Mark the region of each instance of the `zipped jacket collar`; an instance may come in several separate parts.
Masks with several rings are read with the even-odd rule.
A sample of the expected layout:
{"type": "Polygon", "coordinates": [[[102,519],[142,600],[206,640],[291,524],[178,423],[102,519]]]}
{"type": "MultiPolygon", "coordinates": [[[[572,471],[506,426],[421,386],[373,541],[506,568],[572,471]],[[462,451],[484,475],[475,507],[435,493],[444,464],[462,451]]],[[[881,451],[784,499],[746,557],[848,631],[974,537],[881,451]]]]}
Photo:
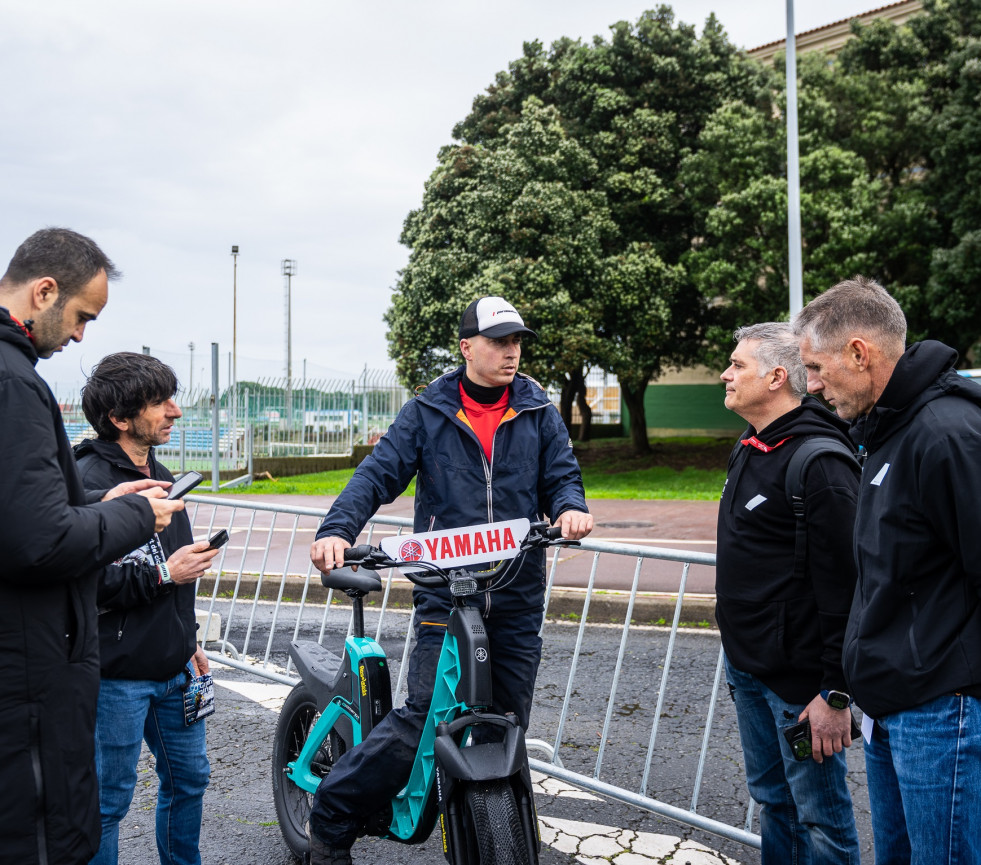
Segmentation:
{"type": "MultiPolygon", "coordinates": [[[[456,418],[461,406],[459,388],[466,366],[461,366],[432,381],[416,398],[452,418],[456,418]]],[[[518,373],[510,385],[509,408],[517,413],[530,409],[542,408],[550,404],[545,390],[538,383],[526,375],[518,373]]]]}
{"type": "Polygon", "coordinates": [[[899,360],[884,390],[868,415],[861,416],[853,422],[850,432],[851,439],[869,453],[910,423],[923,406],[942,396],[954,394],[981,404],[981,389],[958,374],[954,368],[958,355],[955,350],[936,340],[927,340],[912,344],[899,360]]]}
{"type": "Polygon", "coordinates": [[[0,341],[7,342],[19,349],[30,361],[35,366],[39,358],[33,342],[24,332],[22,328],[12,317],[7,308],[0,306],[0,341]]]}

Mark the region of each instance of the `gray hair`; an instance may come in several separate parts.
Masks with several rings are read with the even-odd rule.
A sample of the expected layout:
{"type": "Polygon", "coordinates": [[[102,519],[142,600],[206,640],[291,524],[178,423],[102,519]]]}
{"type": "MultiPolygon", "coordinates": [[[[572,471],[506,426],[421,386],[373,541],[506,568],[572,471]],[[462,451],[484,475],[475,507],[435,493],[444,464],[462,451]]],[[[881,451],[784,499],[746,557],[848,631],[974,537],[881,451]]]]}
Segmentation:
{"type": "Polygon", "coordinates": [[[869,278],[857,275],[850,279],[840,282],[812,300],[793,319],[794,331],[798,337],[808,337],[816,351],[830,353],[840,351],[854,335],[874,341],[890,360],[897,360],[904,353],[907,328],[905,317],[899,304],[880,284],[869,278]]]}
{"type": "Polygon", "coordinates": [[[793,329],[789,323],[781,322],[765,322],[738,328],[733,335],[735,341],[752,340],[760,342],[753,353],[759,367],[759,376],[762,377],[775,368],[780,367],[786,369],[790,390],[797,399],[803,399],[807,391],[807,374],[800,357],[798,342],[793,329]]]}

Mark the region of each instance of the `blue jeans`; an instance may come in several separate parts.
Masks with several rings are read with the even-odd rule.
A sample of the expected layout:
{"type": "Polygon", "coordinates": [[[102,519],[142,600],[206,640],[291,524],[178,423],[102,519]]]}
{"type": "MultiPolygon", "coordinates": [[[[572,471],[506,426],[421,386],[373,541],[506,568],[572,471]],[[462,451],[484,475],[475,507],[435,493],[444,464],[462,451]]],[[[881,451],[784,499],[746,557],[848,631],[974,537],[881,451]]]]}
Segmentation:
{"type": "Polygon", "coordinates": [[[876,865],[978,865],[981,861],[981,700],[968,696],[946,695],[912,709],[896,712],[876,720],[871,743],[866,743],[865,751],[876,865]]]}
{"type": "MultiPolygon", "coordinates": [[[[436,669],[446,631],[445,627],[420,624],[417,610],[415,628],[417,641],[410,656],[407,678],[408,694],[405,705],[391,711],[356,748],[344,754],[321,783],[314,797],[310,820],[311,831],[327,846],[348,850],[361,832],[367,818],[378,811],[404,788],[409,778],[433,693],[436,669]]],[[[523,729],[527,729],[542,645],[539,635],[543,615],[540,611],[484,621],[490,643],[492,665],[493,711],[497,713],[514,712],[523,729]]]]}
{"type": "Polygon", "coordinates": [[[861,862],[851,798],[846,783],[847,766],[844,751],[824,759],[820,764],[811,759],[801,762],[795,760],[783,732],[795,724],[805,705],[786,702],[754,676],[738,670],[726,660],[726,674],[735,705],[750,795],[759,803],[762,844],[761,857],[763,865],[848,865],[861,862]]]}
{"type": "Polygon", "coordinates": [[[209,779],[210,767],[206,752],[205,720],[185,726],[183,710],[183,687],[188,677],[182,672],[170,680],[161,682],[101,678],[96,727],[96,763],[99,781],[102,831],[101,845],[90,865],[115,865],[118,858],[119,824],[129,810],[137,781],[137,767],[144,738],[154,756],[160,784],[156,812],[156,840],[161,863],[165,865],[200,865],[199,842],[204,794],[209,779]]]}

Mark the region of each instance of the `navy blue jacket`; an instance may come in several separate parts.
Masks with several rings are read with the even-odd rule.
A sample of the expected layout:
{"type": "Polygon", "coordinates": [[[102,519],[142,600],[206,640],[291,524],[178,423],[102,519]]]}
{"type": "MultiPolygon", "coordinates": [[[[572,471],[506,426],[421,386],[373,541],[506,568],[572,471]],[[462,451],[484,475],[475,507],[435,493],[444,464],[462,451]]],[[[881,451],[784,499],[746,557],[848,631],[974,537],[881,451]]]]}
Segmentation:
{"type": "Polygon", "coordinates": [[[981,697],[981,397],[981,387],[955,372],[956,351],[939,342],[926,341],[912,345],[903,355],[871,413],[854,423],[851,434],[867,455],[862,472],[855,533],[858,582],[845,637],[843,660],[848,686],[857,704],[873,718],[914,707],[943,695],[963,690],[981,697]]]}
{"type": "MultiPolygon", "coordinates": [[[[403,407],[393,424],[355,473],[329,511],[316,537],[338,536],[352,543],[379,506],[395,500],[416,477],[414,531],[433,531],[525,517],[533,521],[547,516],[553,521],[567,510],[587,511],[579,466],[574,456],[568,431],[540,385],[524,375],[516,376],[510,388],[509,407],[494,436],[492,459],[488,460],[478,438],[466,420],[459,391],[463,366],[437,379],[403,407]]],[[[542,608],[544,596],[544,550],[529,552],[517,577],[506,589],[486,594],[482,599],[484,616],[542,608]]],[[[448,609],[447,592],[415,588],[416,606],[424,602],[448,609]]]]}
{"type": "MultiPolygon", "coordinates": [[[[100,571],[98,591],[100,659],[101,677],[113,679],[166,681],[181,671],[196,649],[195,584],[160,584],[158,571],[144,545],[129,552],[124,558],[106,566],[100,571]]],[[[83,484],[87,490],[107,489],[121,483],[145,478],[118,443],[86,439],[74,448],[83,484]]],[[[169,526],[158,535],[165,557],[194,541],[189,520],[185,510],[173,515],[169,526]]],[[[173,481],[173,475],[156,460],[152,447],[148,459],[151,479],[173,481]]]]}

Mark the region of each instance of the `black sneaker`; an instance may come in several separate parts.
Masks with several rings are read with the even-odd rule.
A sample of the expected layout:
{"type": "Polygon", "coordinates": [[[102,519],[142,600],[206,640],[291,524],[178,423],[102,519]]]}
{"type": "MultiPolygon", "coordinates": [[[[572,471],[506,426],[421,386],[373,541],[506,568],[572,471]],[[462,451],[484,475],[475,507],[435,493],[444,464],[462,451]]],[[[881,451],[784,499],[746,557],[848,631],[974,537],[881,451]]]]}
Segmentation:
{"type": "Polygon", "coordinates": [[[311,830],[308,823],[306,827],[309,844],[309,852],[304,861],[310,865],[353,865],[350,849],[336,848],[330,847],[323,843],[311,830]]]}

